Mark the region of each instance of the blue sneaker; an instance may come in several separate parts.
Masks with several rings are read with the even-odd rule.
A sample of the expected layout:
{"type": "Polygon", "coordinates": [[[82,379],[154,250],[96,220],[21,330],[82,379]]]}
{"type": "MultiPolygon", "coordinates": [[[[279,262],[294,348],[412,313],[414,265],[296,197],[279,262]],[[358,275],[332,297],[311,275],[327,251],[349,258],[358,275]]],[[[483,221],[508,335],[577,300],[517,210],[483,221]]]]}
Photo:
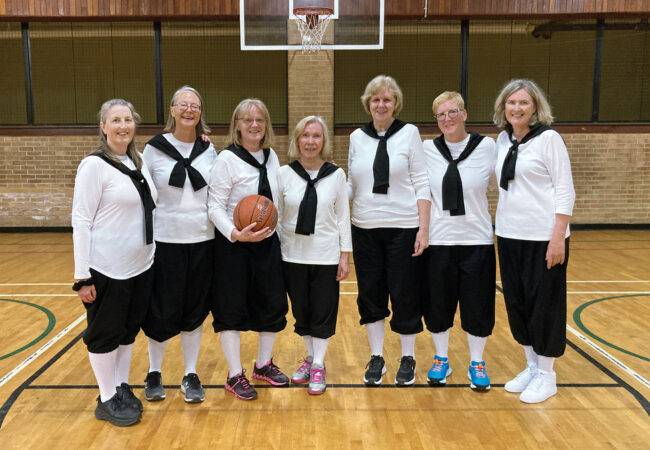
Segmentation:
{"type": "Polygon", "coordinates": [[[429,385],[434,386],[441,386],[446,384],[446,378],[453,372],[449,365],[447,357],[442,357],[435,355],[433,365],[429,371],[428,370],[427,378],[429,385]]]}
{"type": "Polygon", "coordinates": [[[471,361],[469,366],[468,373],[468,378],[471,382],[470,388],[476,391],[486,391],[490,389],[490,381],[487,375],[485,367],[485,362],[481,361],[479,362],[471,361]]]}

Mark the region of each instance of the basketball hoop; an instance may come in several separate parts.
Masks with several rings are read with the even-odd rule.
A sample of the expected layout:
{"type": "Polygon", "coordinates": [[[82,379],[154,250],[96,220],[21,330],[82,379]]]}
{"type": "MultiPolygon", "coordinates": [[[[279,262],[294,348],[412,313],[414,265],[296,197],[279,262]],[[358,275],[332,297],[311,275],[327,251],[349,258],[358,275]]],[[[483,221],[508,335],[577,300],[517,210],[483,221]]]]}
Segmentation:
{"type": "Polygon", "coordinates": [[[293,13],[296,18],[296,23],[302,39],[302,48],[303,53],[312,53],[320,50],[323,37],[333,13],[333,9],[325,7],[299,7],[294,9],[293,13]]]}

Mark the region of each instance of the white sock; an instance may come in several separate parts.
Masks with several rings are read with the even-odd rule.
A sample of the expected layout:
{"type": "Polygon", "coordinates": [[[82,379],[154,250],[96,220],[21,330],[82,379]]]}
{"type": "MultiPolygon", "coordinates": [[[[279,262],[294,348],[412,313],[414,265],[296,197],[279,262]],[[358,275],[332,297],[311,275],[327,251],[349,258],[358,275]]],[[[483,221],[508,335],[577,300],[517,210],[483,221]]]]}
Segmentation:
{"type": "Polygon", "coordinates": [[[162,372],[161,368],[164,354],[168,341],[159,342],[151,338],[148,338],[149,369],[149,372],[162,372]]]}
{"type": "Polygon", "coordinates": [[[107,353],[93,353],[89,352],[89,360],[99,387],[101,401],[105,402],[111,399],[116,393],[115,371],[116,365],[117,349],[107,353]]]}
{"type": "Polygon", "coordinates": [[[303,339],[305,343],[308,356],[312,356],[313,358],[314,353],[313,340],[312,336],[303,336],[303,339]]]}
{"type": "Polygon", "coordinates": [[[416,334],[408,334],[410,335],[403,334],[399,334],[400,338],[402,351],[402,356],[410,356],[415,358],[414,349],[416,337],[416,334]]]}
{"type": "Polygon", "coordinates": [[[383,356],[383,345],[385,329],[385,318],[380,320],[372,323],[368,323],[365,325],[371,351],[371,355],[376,355],[383,356]]]}
{"type": "Polygon", "coordinates": [[[117,387],[123,383],[128,383],[133,344],[128,345],[120,345],[117,350],[115,373],[115,381],[117,387]]]}
{"type": "Polygon", "coordinates": [[[258,368],[260,368],[267,364],[270,360],[274,343],[277,333],[275,332],[260,332],[258,335],[258,354],[256,364],[258,368]]]}
{"type": "Polygon", "coordinates": [[[538,359],[538,367],[539,369],[544,371],[551,372],[553,371],[553,366],[555,358],[553,357],[547,357],[539,355],[537,355],[538,359]]]}
{"type": "Polygon", "coordinates": [[[436,333],[431,333],[435,348],[435,355],[446,358],[448,357],[448,345],[449,339],[450,329],[445,330],[447,331],[436,333]]]}
{"type": "Polygon", "coordinates": [[[479,362],[483,361],[483,354],[487,339],[487,337],[481,337],[472,335],[469,333],[467,333],[468,345],[469,345],[470,355],[471,361],[479,362]]]}
{"type": "Polygon", "coordinates": [[[314,350],[313,357],[313,363],[318,365],[324,366],[324,358],[328,347],[329,339],[315,338],[314,336],[313,341],[313,346],[314,350]]]}
{"type": "Polygon", "coordinates": [[[538,357],[536,353],[534,351],[532,346],[523,346],[524,351],[526,356],[527,362],[534,363],[536,366],[538,363],[538,357]]]}
{"type": "Polygon", "coordinates": [[[221,332],[220,338],[223,351],[229,367],[228,379],[242,372],[242,370],[240,355],[240,332],[235,330],[227,330],[221,332]]]}
{"type": "Polygon", "coordinates": [[[192,373],[196,373],[196,368],[201,342],[203,326],[201,325],[194,330],[189,332],[181,332],[181,341],[183,350],[183,354],[185,366],[185,375],[192,373]]]}

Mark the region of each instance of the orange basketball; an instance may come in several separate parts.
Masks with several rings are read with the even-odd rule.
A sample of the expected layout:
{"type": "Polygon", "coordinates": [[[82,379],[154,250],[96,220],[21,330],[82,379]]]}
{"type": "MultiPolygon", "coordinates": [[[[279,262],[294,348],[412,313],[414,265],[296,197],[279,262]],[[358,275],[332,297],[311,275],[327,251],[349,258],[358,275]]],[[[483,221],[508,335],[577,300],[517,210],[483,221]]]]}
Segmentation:
{"type": "Polygon", "coordinates": [[[266,197],[261,195],[250,195],[240,200],[235,209],[233,215],[233,220],[236,227],[240,231],[244,228],[252,223],[258,223],[252,231],[258,231],[268,226],[272,231],[276,227],[278,219],[278,212],[272,201],[266,197]]]}

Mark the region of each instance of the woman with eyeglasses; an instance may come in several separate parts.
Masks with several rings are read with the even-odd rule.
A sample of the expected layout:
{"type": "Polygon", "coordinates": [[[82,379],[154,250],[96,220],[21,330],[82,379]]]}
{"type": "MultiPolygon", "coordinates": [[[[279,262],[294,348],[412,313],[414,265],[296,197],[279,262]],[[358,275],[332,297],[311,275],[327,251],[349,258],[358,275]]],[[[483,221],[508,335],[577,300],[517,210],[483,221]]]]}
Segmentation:
{"type": "Polygon", "coordinates": [[[249,195],[260,194],[274,201],[278,199],[277,173],[279,168],[279,159],[271,147],[274,137],[268,109],[260,99],[245,99],[234,109],[229,130],[229,145],[219,153],[210,173],[208,208],[210,218],[219,232],[215,240],[215,291],[212,304],[213,326],[215,333],[220,333],[222,348],[229,367],[225,388],[241,400],[257,399],[257,393],[250,383],[241,364],[240,349],[240,332],[248,330],[258,332],[258,355],[252,371],[252,377],[268,382],[274,386],[286,386],[290,380],[271,359],[273,345],[278,332],[285,328],[288,305],[284,286],[280,245],[277,235],[267,227],[254,232],[255,222],[239,231],[234,225],[233,212],[239,201],[249,195]]]}
{"type": "Polygon", "coordinates": [[[566,345],[566,273],[569,254],[569,224],[575,198],[569,155],[562,137],[550,127],[553,119],[550,106],[542,90],[532,80],[516,79],[507,83],[495,101],[493,122],[502,130],[497,139],[498,156],[495,170],[499,186],[499,199],[496,214],[495,232],[497,236],[501,278],[510,328],[514,338],[523,348],[527,362],[525,369],[504,385],[507,392],[520,393],[520,401],[527,403],[539,403],[556,394],[556,374],[553,370],[554,360],[563,355],[566,345]]]}
{"type": "Polygon", "coordinates": [[[386,317],[390,316],[389,297],[392,308],[391,329],[400,336],[402,358],[395,377],[396,386],[409,386],[415,382],[415,336],[423,330],[421,309],[420,274],[421,254],[428,245],[428,234],[430,207],[429,185],[420,135],[417,128],[396,118],[402,107],[402,92],[395,80],[390,76],[379,75],[369,82],[361,99],[364,108],[373,120],[350,135],[348,167],[348,193],[353,202],[351,215],[353,250],[359,292],[357,300],[361,325],[365,325],[371,353],[364,377],[364,383],[369,386],[379,385],[386,370],[383,352],[386,317]]]}
{"type": "Polygon", "coordinates": [[[465,128],[467,116],[462,96],[456,92],[446,91],[435,98],[432,109],[442,135],[433,140],[425,140],[424,146],[432,198],[431,218],[429,229],[429,245],[424,254],[425,264],[423,312],[426,325],[431,334],[435,347],[434,362],[426,377],[431,386],[445,385],[447,378],[452,372],[448,357],[448,342],[456,311],[460,305],[461,326],[467,334],[470,355],[467,375],[474,391],[486,391],[490,389],[490,381],[486,371],[483,354],[487,339],[492,332],[495,321],[495,279],[496,265],[491,216],[488,209],[487,188],[496,160],[495,140],[476,133],[468,133],[465,128]]]}
{"type": "Polygon", "coordinates": [[[145,380],[145,398],[149,401],[160,401],[166,397],[162,381],[162,361],[169,339],[180,333],[185,369],[180,388],[187,403],[195,403],[204,401],[204,391],[196,370],[201,341],[203,324],[208,312],[208,304],[211,294],[213,266],[214,229],[207,214],[207,181],[216,153],[213,146],[201,138],[210,132],[203,113],[203,102],[199,93],[190,86],[182,86],[172,96],[165,132],[152,138],[145,147],[143,156],[159,194],[154,232],[156,247],[154,267],[154,283],[148,315],[143,329],[148,338],[149,370],[145,380]]]}
{"type": "Polygon", "coordinates": [[[144,162],[135,147],[135,132],[139,117],[132,104],[122,99],[112,99],[103,104],[99,113],[99,147],[82,160],[78,168],[75,181],[72,214],[75,273],[74,287],[87,312],[87,327],[82,337],[88,349],[90,363],[100,391],[94,416],[117,426],[129,426],[139,421],[142,414],[142,404],[129,387],[129,372],[134,341],[146,317],[151,287],[155,246],[153,238],[153,219],[157,192],[144,162]]]}

